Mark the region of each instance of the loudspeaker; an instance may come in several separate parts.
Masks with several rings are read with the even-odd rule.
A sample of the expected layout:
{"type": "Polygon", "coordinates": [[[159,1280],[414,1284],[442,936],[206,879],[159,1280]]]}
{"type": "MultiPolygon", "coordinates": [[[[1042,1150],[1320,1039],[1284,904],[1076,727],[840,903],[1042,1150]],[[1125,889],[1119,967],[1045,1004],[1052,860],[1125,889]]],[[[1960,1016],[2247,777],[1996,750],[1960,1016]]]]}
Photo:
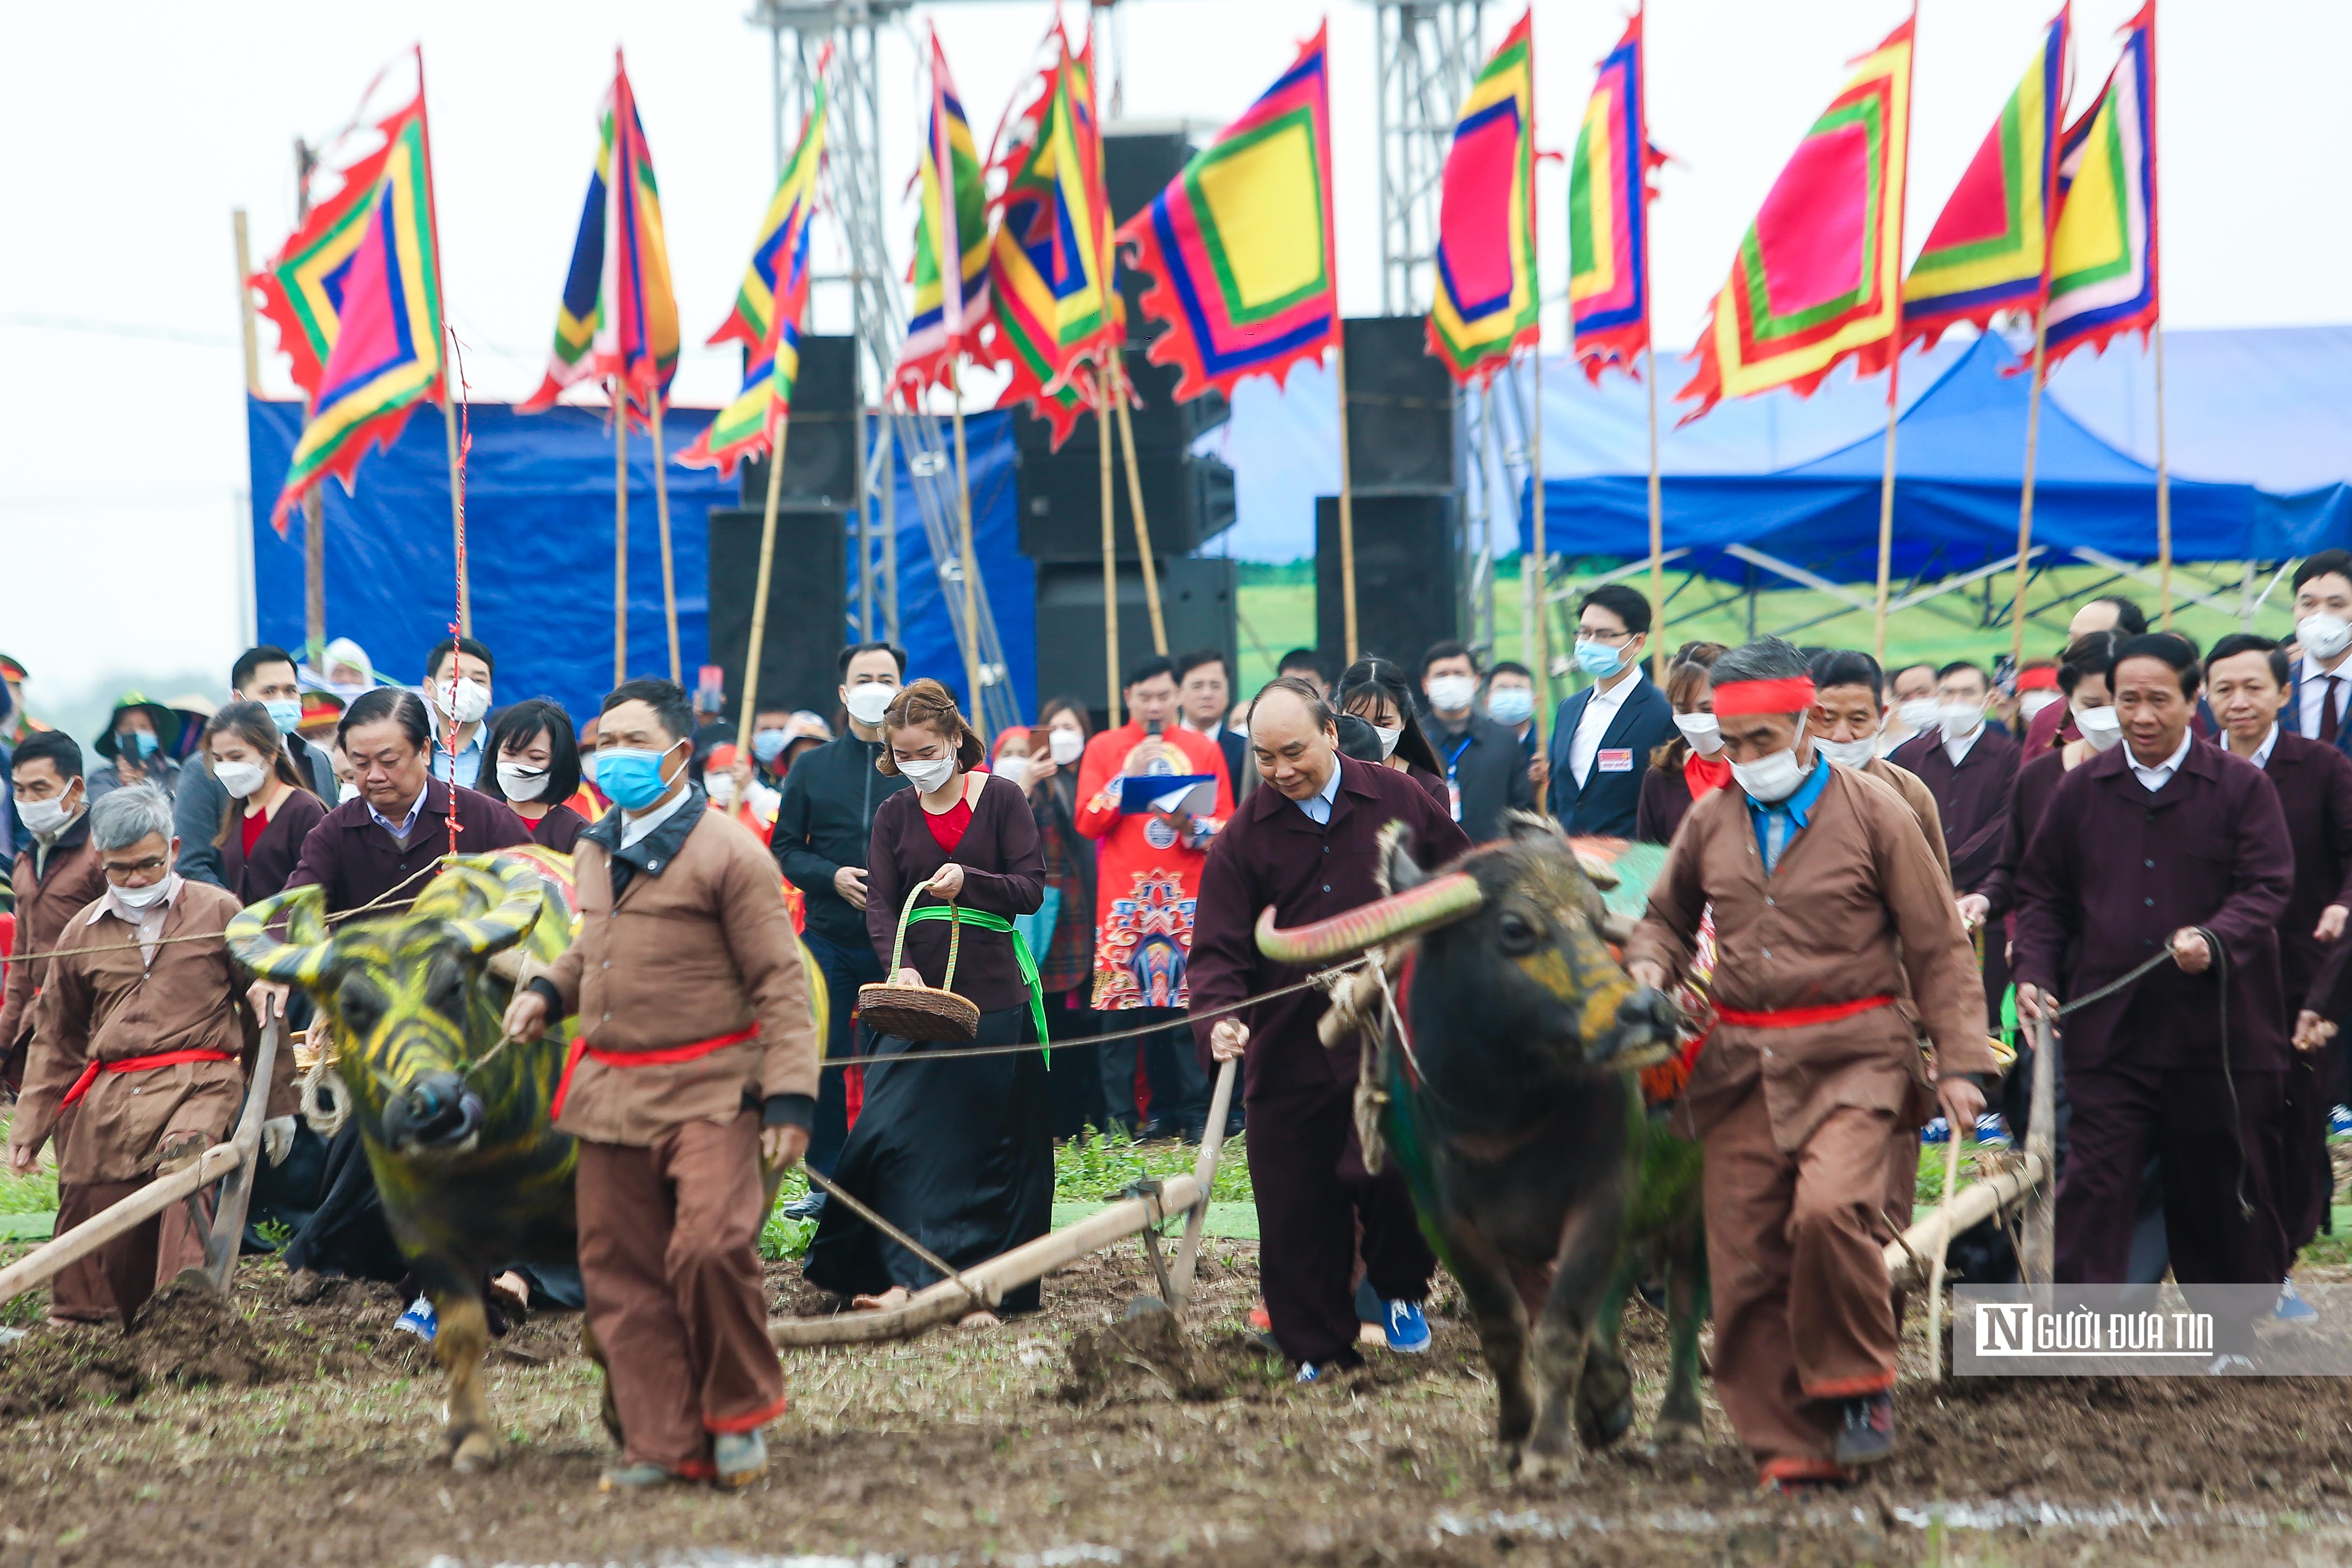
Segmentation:
{"type": "MultiPolygon", "coordinates": [[[[1037,694],[1041,701],[1059,695],[1079,698],[1098,716],[1108,703],[1102,605],[1103,580],[1098,559],[1093,566],[1066,563],[1040,564],[1036,571],[1037,694]]],[[[1158,561],[1159,585],[1171,654],[1214,647],[1225,655],[1229,675],[1238,677],[1237,564],[1226,558],[1176,558],[1158,561]]],[[[1139,561],[1121,562],[1117,569],[1120,670],[1153,653],[1151,627],[1139,561]]]]}
{"type": "Polygon", "coordinates": [[[1427,352],[1423,316],[1353,319],[1344,321],[1348,392],[1347,424],[1351,478],[1356,496],[1416,490],[1459,490],[1463,484],[1456,390],[1442,361],[1427,352]]]}
{"type": "MultiPolygon", "coordinates": [[[[856,513],[840,508],[787,505],[779,509],[763,636],[757,699],[760,704],[828,713],[836,706],[839,652],[849,640],[845,587],[845,542],[856,513]]],[[[763,518],[761,510],[713,508],[709,515],[709,643],[711,660],[724,670],[728,723],[739,723],[763,518]]],[[[786,475],[789,483],[793,455],[788,448],[786,475]]]]}
{"type": "MultiPolygon", "coordinates": [[[[860,452],[856,343],[854,338],[809,336],[800,340],[800,368],[793,390],[781,498],[782,505],[855,509],[860,452]]],[[[740,465],[741,501],[745,507],[763,508],[768,480],[767,460],[763,457],[740,465]]]]}
{"type": "MultiPolygon", "coordinates": [[[[1458,497],[1446,494],[1368,496],[1359,493],[1352,501],[1360,654],[1378,654],[1414,672],[1431,644],[1459,636],[1460,520],[1458,497]]],[[[1336,674],[1344,662],[1346,644],[1338,497],[1317,497],[1316,621],[1318,651],[1336,674]]]]}
{"type": "MultiPolygon", "coordinates": [[[[1101,510],[1099,448],[1088,455],[1023,455],[1018,471],[1019,546],[1022,553],[1040,561],[1101,561],[1101,510]]],[[[1157,455],[1145,451],[1137,461],[1153,555],[1189,553],[1232,525],[1236,517],[1234,472],[1219,459],[1186,455],[1157,455]]],[[[1115,455],[1112,482],[1117,553],[1123,559],[1139,558],[1122,451],[1115,455]]]]}
{"type": "MultiPolygon", "coordinates": [[[[1141,347],[1130,347],[1124,353],[1127,375],[1139,401],[1129,413],[1137,450],[1141,455],[1175,455],[1189,451],[1195,438],[1228,422],[1232,413],[1223,394],[1212,391],[1183,403],[1173,397],[1180,375],[1176,367],[1150,364],[1141,347]]],[[[1033,457],[1080,458],[1090,466],[1097,461],[1099,420],[1090,409],[1082,414],[1057,455],[1052,449],[1050,423],[1024,413],[1015,420],[1015,440],[1024,462],[1033,457]]]]}

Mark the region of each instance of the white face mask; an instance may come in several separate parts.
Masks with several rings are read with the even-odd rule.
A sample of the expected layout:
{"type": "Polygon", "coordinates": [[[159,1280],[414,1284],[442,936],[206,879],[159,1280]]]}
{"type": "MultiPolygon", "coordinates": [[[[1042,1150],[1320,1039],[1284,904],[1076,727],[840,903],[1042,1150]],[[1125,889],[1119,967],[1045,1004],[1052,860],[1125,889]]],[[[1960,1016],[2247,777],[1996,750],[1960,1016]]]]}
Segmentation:
{"type": "Polygon", "coordinates": [[[1876,756],[1876,741],[1874,737],[1848,741],[1815,740],[1816,751],[1832,761],[1855,769],[1862,768],[1876,756]]]}
{"type": "Polygon", "coordinates": [[[870,727],[880,724],[898,689],[896,685],[880,682],[867,682],[853,688],[843,688],[844,705],[850,716],[861,724],[870,727]]]}
{"type": "Polygon", "coordinates": [[[898,762],[898,770],[920,793],[929,794],[940,789],[953,775],[955,764],[952,757],[927,762],[898,762]]]}
{"type": "Polygon", "coordinates": [[[344,780],[339,786],[338,800],[339,803],[347,803],[360,798],[360,791],[355,781],[344,780]]]}
{"type": "Polygon", "coordinates": [[[53,837],[69,824],[76,813],[68,807],[67,797],[37,801],[18,801],[17,809],[27,828],[33,832],[43,837],[53,837]]]}
{"type": "Polygon", "coordinates": [[[538,800],[547,788],[550,770],[502,760],[497,764],[497,776],[500,789],[509,801],[529,801],[538,800]]]}
{"type": "Polygon", "coordinates": [[[1731,766],[1736,781],[1752,799],[1768,805],[1781,801],[1793,794],[1805,778],[1805,770],[1798,760],[1796,748],[1804,737],[1804,722],[1801,717],[1795,736],[1790,747],[1747,764],[1734,762],[1731,766]]]}
{"type": "Polygon", "coordinates": [[[1441,712],[1457,712],[1468,709],[1475,698],[1478,684],[1474,677],[1452,674],[1430,679],[1425,685],[1425,692],[1433,710],[1441,712]]]}
{"type": "Polygon", "coordinates": [[[595,784],[597,773],[597,755],[593,751],[583,751],[582,758],[582,768],[584,779],[592,785],[595,784]]]}
{"type": "Polygon", "coordinates": [[[142,887],[129,887],[110,884],[110,891],[119,901],[129,907],[137,910],[146,909],[169,897],[179,880],[177,873],[170,873],[157,883],[142,887]]]}
{"type": "Polygon", "coordinates": [[[2090,708],[2077,708],[2074,713],[2075,725],[2082,737],[2095,751],[2105,751],[2121,740],[2120,719],[2112,705],[2090,708]]]}
{"type": "Polygon", "coordinates": [[[481,719],[490,706],[489,690],[469,677],[462,677],[455,683],[454,690],[447,680],[436,680],[431,685],[435,706],[447,718],[460,726],[475,723],[481,719]]]}
{"type": "Polygon", "coordinates": [[[1897,720],[1906,728],[1913,731],[1924,730],[1937,724],[1942,707],[1936,698],[1930,696],[1910,699],[1901,702],[1896,708],[1897,720]]]}
{"type": "Polygon", "coordinates": [[[712,772],[704,776],[705,791],[710,804],[722,810],[730,810],[733,804],[734,779],[731,774],[712,772]]]}
{"type": "Polygon", "coordinates": [[[1370,726],[1380,738],[1383,760],[1392,756],[1403,731],[1402,726],[1391,728],[1370,726]]]}
{"type": "Polygon", "coordinates": [[[999,759],[995,766],[997,774],[1018,788],[1025,788],[1029,781],[1030,759],[1024,756],[1007,756],[999,759]]]}
{"type": "Polygon", "coordinates": [[[2297,639],[2304,652],[2319,660],[2332,659],[2352,645],[2352,622],[2329,612],[2320,612],[2304,618],[2296,622],[2297,639]]]}
{"type": "Polygon", "coordinates": [[[267,770],[258,764],[248,762],[216,763],[214,771],[216,780],[231,797],[240,800],[248,799],[262,787],[268,775],[267,770]]]}
{"type": "Polygon", "coordinates": [[[1049,731],[1048,745],[1050,757],[1055,764],[1065,767],[1076,763],[1082,757],[1086,743],[1084,737],[1076,731],[1066,728],[1056,728],[1049,731]]]}
{"type": "Polygon", "coordinates": [[[2060,694],[2045,689],[2039,689],[2024,694],[2020,700],[2019,711],[2021,716],[2029,721],[2061,700],[2060,694]]]}
{"type": "Polygon", "coordinates": [[[1676,727],[1694,750],[1703,757],[1714,757],[1722,750],[1718,718],[1711,712],[1676,713],[1673,717],[1676,727]]]}
{"type": "Polygon", "coordinates": [[[1984,710],[1980,706],[1964,703],[1939,704],[1937,723],[1947,739],[1963,738],[1975,731],[1982,724],[1984,710]]]}

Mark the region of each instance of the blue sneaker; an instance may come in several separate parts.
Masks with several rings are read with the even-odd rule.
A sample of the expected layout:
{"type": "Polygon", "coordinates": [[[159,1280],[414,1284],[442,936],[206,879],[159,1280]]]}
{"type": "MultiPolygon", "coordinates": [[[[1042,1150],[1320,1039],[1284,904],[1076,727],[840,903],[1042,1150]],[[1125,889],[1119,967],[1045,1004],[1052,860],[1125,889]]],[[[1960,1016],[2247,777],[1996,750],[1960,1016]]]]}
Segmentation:
{"type": "Polygon", "coordinates": [[[413,1334],[428,1343],[433,1342],[437,1332],[437,1314],[427,1298],[419,1295],[395,1321],[394,1329],[413,1334]]]}
{"type": "Polygon", "coordinates": [[[2291,1278],[2284,1281],[2273,1312],[2274,1319],[2284,1321],[2308,1321],[2317,1318],[2316,1309],[2300,1296],[2291,1278]]]}
{"type": "Polygon", "coordinates": [[[2352,1106],[2338,1104],[2332,1108],[2329,1119],[2329,1132],[2331,1135],[2352,1134],[2352,1106]]]}
{"type": "Polygon", "coordinates": [[[1387,1346],[1392,1353],[1412,1354],[1424,1353],[1431,1345],[1432,1336],[1422,1306],[1413,1302],[1399,1300],[1387,1302],[1384,1327],[1387,1346]]]}
{"type": "Polygon", "coordinates": [[[1321,1370],[1314,1363],[1305,1363],[1300,1365],[1294,1381],[1299,1385],[1309,1385],[1318,1383],[1321,1377],[1321,1370]]]}

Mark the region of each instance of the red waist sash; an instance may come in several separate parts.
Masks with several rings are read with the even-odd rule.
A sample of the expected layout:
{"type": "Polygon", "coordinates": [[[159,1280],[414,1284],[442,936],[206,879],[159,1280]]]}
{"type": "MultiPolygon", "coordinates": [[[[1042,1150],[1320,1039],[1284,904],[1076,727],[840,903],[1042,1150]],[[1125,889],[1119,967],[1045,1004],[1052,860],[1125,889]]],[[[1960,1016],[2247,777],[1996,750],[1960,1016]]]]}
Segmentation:
{"type": "Polygon", "coordinates": [[[654,1050],[620,1051],[599,1049],[589,1043],[584,1037],[576,1038],[571,1046],[550,1109],[551,1119],[561,1116],[572,1077],[584,1054],[605,1065],[624,1069],[681,1063],[699,1059],[726,1048],[756,1038],[761,1030],[757,1019],[742,1030],[695,1042],[654,1050]]]}
{"type": "Polygon", "coordinates": [[[1889,994],[1844,1002],[1761,1011],[1748,1011],[1718,1006],[1717,1011],[1719,1022],[1745,1028],[1777,1029],[1810,1027],[1840,1020],[1882,1007],[1893,1005],[1896,998],[1889,994]]]}
{"type": "Polygon", "coordinates": [[[94,1060],[88,1062],[75,1082],[65,1093],[61,1104],[68,1107],[79,1103],[101,1071],[119,1073],[145,1071],[186,1062],[235,1061],[239,1059],[237,1053],[214,1049],[186,1049],[102,1061],[94,1060]]]}

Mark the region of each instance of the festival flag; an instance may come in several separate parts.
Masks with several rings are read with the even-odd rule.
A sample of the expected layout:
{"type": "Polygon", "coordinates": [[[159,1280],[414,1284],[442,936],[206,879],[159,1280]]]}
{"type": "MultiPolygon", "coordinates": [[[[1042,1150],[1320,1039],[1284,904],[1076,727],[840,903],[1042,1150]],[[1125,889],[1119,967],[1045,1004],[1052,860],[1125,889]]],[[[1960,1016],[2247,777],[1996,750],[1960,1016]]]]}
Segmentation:
{"type": "Polygon", "coordinates": [[[1118,242],[1134,247],[1134,266],[1151,279],[1139,302],[1146,316],[1166,328],[1148,350],[1150,362],[1179,368],[1175,399],[1185,402],[1213,389],[1228,394],[1243,377],[1270,374],[1279,385],[1291,365],[1319,357],[1338,340],[1339,320],[1331,193],[1327,25],[1301,48],[1292,66],[1247,111],[1202,150],[1150,205],[1118,230],[1118,242]]]}
{"type": "Polygon", "coordinates": [[[1574,354],[1594,382],[1612,363],[1626,371],[1649,344],[1647,204],[1655,196],[1648,177],[1665,159],[1647,140],[1642,13],[1636,12],[1614,49],[1603,59],[1570,155],[1569,214],[1570,259],[1570,300],[1574,354]]]}
{"type": "Polygon", "coordinates": [[[2052,274],[2046,316],[2046,363],[2053,365],[2069,352],[2087,347],[2096,352],[2119,333],[2137,329],[2144,340],[2159,315],[2155,78],[2155,3],[2150,3],[2127,24],[2122,55],[2096,101],[2066,134],[2060,154],[2061,211],[2052,239],[2052,274]]]}
{"type": "Polygon", "coordinates": [[[756,321],[762,335],[752,344],[740,392],[676,460],[686,466],[715,466],[727,476],[742,458],[758,456],[771,447],[776,426],[787,415],[799,365],[798,346],[809,285],[809,242],[826,135],[825,77],[830,49],[819,59],[811,110],[798,144],[772,196],[734,311],[709,340],[713,345],[740,335],[743,326],[756,321]]]}
{"type": "Polygon", "coordinates": [[[1999,313],[2039,310],[2049,277],[2049,245],[2070,22],[2069,8],[2062,8],[1995,124],[1981,143],[1913,263],[1904,291],[1904,339],[1932,347],[1949,328],[1966,322],[1983,329],[1999,313]]]}
{"type": "Polygon", "coordinates": [[[985,182],[974,139],[934,29],[930,37],[931,93],[929,120],[916,182],[919,202],[913,275],[914,306],[894,381],[910,395],[950,379],[953,361],[976,348],[980,327],[988,319],[990,256],[985,182]]]}
{"type": "Polygon", "coordinates": [[[319,371],[313,413],[293,452],[288,476],[272,513],[272,524],[283,535],[288,513],[326,476],[332,473],[350,491],[356,466],[372,444],[392,445],[417,403],[440,401],[444,393],[442,311],[430,152],[421,82],[416,101],[382,125],[388,142],[360,210],[364,215],[344,256],[320,287],[334,308],[333,337],[319,371]]]}
{"type": "Polygon", "coordinates": [[[1436,287],[1427,326],[1428,347],[1460,383],[1485,382],[1517,352],[1539,341],[1540,301],[1536,247],[1534,173],[1535,148],[1531,11],[1511,30],[1478,74],[1461,109],[1443,172],[1436,259],[1436,287]]]}
{"type": "Polygon", "coordinates": [[[1898,350],[1902,310],[1902,232],[1915,18],[1895,28],[1875,49],[1853,62],[1856,70],[1808,132],[1773,185],[1739,248],[1727,282],[1711,306],[1709,322],[1691,357],[1699,361],[1698,372],[1675,396],[1699,404],[1680,422],[1696,420],[1724,396],[1743,397],[1784,386],[1809,394],[1838,362],[1851,356],[1864,375],[1888,368],[1898,350]]]}
{"type": "Polygon", "coordinates": [[[315,400],[324,369],[337,339],[346,272],[373,211],[372,203],[394,145],[395,128],[407,113],[422,113],[414,104],[377,128],[385,137],[383,145],[342,172],[342,183],[333,195],[312,208],[274,256],[248,281],[260,296],[259,313],[277,326],[279,346],[291,361],[291,377],[306,396],[315,400]]]}
{"type": "Polygon", "coordinates": [[[990,245],[991,353],[1010,373],[999,407],[1026,405],[1051,426],[1054,448],[1062,445],[1094,396],[1087,362],[1075,350],[1104,324],[1102,252],[1083,237],[1097,230],[1099,220],[1090,220],[1079,148],[1084,131],[1074,122],[1076,99],[1088,84],[1083,62],[1070,53],[1057,26],[1055,36],[1055,58],[1041,80],[1038,99],[1016,126],[999,165],[1006,173],[999,224],[990,245]]]}
{"type": "Polygon", "coordinates": [[[624,60],[616,49],[615,77],[601,118],[600,145],[563,289],[551,358],[541,386],[520,409],[534,413],[551,405],[565,388],[584,381],[620,379],[634,404],[645,408],[675,374],[679,352],[678,317],[671,284],[658,193],[647,142],[624,60]]]}

